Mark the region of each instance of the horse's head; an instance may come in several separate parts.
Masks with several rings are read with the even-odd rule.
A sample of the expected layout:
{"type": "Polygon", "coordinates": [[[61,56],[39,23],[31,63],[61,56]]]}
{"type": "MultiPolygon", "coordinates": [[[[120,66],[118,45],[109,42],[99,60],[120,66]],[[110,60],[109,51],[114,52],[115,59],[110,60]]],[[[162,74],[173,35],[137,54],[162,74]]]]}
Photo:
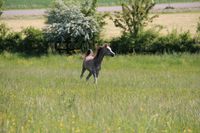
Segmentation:
{"type": "Polygon", "coordinates": [[[109,45],[105,44],[103,48],[104,50],[105,55],[112,56],[112,57],[116,55],[115,54],[112,50],[109,45]]]}

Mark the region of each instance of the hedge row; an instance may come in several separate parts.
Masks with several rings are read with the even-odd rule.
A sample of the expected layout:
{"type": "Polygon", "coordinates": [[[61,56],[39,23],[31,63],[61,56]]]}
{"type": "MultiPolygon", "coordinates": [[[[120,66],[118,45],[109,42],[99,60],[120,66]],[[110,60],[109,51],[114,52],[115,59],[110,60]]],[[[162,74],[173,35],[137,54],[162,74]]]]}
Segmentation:
{"type": "Polygon", "coordinates": [[[0,52],[6,51],[9,52],[19,52],[29,54],[42,54],[47,53],[48,47],[48,45],[46,41],[45,40],[43,32],[41,30],[30,27],[26,29],[21,32],[10,32],[8,28],[3,24],[0,24],[0,52]]]}
{"type": "Polygon", "coordinates": [[[200,43],[197,36],[196,37],[192,37],[190,33],[190,32],[177,33],[176,31],[172,31],[172,32],[166,35],[160,35],[159,32],[157,32],[153,30],[148,30],[143,32],[142,32],[135,38],[131,37],[129,34],[125,34],[118,38],[113,39],[111,42],[111,46],[115,52],[117,52],[119,54],[138,53],[153,53],[151,54],[160,53],[158,54],[167,53],[174,53],[174,52],[178,53],[187,52],[192,53],[196,53],[200,51],[200,43]]]}
{"type": "MultiPolygon", "coordinates": [[[[149,31],[142,32],[135,38],[131,37],[129,34],[125,34],[118,38],[113,39],[110,43],[113,50],[114,51],[119,54],[140,53],[148,53],[152,54],[159,53],[159,54],[166,53],[172,53],[174,52],[179,53],[183,52],[196,53],[200,52],[200,40],[197,36],[193,37],[191,35],[189,32],[184,32],[179,34],[175,31],[172,32],[166,35],[160,35],[158,31],[157,33],[155,30],[147,30],[149,31]]],[[[51,44],[47,42],[44,34],[41,30],[30,27],[26,29],[21,32],[10,32],[8,28],[3,24],[0,24],[0,53],[4,51],[11,52],[17,52],[29,54],[46,54],[51,44]]]]}

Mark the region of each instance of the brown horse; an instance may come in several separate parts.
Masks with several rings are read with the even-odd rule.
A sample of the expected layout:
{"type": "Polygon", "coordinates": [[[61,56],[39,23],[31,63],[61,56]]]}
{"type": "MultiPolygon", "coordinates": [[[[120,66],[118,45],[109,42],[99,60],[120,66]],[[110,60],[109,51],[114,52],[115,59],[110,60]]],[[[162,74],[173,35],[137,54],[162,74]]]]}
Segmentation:
{"type": "Polygon", "coordinates": [[[86,77],[86,81],[87,79],[88,81],[92,74],[94,78],[94,81],[97,85],[97,80],[99,73],[99,72],[101,68],[101,64],[105,55],[112,56],[112,58],[115,54],[107,44],[102,47],[99,47],[97,50],[97,52],[95,56],[93,54],[92,50],[88,50],[88,52],[87,52],[85,57],[83,61],[82,70],[80,77],[81,78],[82,78],[85,71],[88,70],[89,72],[88,76],[86,77]]]}

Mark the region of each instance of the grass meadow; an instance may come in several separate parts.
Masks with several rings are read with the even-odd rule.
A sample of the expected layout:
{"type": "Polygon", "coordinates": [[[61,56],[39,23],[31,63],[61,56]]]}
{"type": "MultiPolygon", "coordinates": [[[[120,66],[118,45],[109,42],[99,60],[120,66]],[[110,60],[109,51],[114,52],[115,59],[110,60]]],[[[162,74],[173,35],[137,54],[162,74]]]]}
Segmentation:
{"type": "Polygon", "coordinates": [[[103,62],[101,72],[98,81],[98,85],[93,85],[93,78],[88,82],[79,79],[82,61],[81,55],[69,56],[52,55],[37,57],[27,57],[22,55],[5,53],[0,55],[0,132],[7,132],[11,133],[16,132],[24,133],[31,132],[60,132],[83,133],[177,133],[196,133],[200,131],[200,54],[196,54],[192,55],[188,54],[156,55],[131,55],[111,57],[106,57],[103,62]]]}
{"type": "MultiPolygon", "coordinates": [[[[6,0],[4,3],[4,8],[7,9],[21,9],[26,8],[24,9],[29,8],[27,9],[32,8],[46,8],[50,7],[52,3],[55,0],[6,0]]],[[[122,0],[98,0],[98,5],[101,6],[107,6],[116,5],[120,5],[121,1],[122,0]]],[[[171,1],[167,0],[155,0],[155,2],[160,3],[169,3],[186,2],[191,2],[200,1],[198,0],[172,0],[174,1],[170,0],[171,1]]],[[[76,3],[79,2],[84,0],[74,0],[72,1],[76,3]]],[[[66,0],[67,2],[71,0],[66,0]]]]}

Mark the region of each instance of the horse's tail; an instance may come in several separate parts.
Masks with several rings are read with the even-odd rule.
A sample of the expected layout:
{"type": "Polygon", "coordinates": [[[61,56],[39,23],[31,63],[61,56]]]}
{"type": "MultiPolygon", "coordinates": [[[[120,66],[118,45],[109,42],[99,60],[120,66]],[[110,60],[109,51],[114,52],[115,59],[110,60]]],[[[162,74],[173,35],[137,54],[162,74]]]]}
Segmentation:
{"type": "Polygon", "coordinates": [[[93,54],[93,53],[92,49],[90,49],[86,52],[85,57],[86,57],[91,54],[93,54]]]}

